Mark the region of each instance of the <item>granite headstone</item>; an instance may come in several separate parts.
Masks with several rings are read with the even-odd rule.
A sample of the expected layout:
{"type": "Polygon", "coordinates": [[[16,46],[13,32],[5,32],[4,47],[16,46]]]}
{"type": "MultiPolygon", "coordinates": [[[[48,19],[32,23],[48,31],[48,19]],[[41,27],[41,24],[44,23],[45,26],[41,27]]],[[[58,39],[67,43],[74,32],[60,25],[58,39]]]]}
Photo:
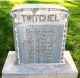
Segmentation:
{"type": "Polygon", "coordinates": [[[19,64],[23,64],[44,63],[61,63],[65,62],[63,61],[63,57],[64,53],[63,52],[65,48],[66,33],[67,27],[67,18],[69,14],[67,9],[63,7],[58,5],[42,4],[43,5],[36,4],[28,5],[30,4],[25,4],[23,5],[17,6],[12,9],[11,15],[13,16],[14,28],[15,44],[15,46],[17,54],[18,60],[17,60],[19,64]]]}
{"type": "Polygon", "coordinates": [[[62,6],[49,4],[25,4],[17,6],[12,9],[11,14],[13,18],[14,25],[13,27],[14,33],[15,51],[9,51],[7,58],[2,71],[2,78],[77,78],[78,72],[78,71],[71,56],[69,51],[64,51],[65,49],[66,34],[67,30],[67,24],[68,20],[67,20],[69,13],[67,9],[62,6]]]}

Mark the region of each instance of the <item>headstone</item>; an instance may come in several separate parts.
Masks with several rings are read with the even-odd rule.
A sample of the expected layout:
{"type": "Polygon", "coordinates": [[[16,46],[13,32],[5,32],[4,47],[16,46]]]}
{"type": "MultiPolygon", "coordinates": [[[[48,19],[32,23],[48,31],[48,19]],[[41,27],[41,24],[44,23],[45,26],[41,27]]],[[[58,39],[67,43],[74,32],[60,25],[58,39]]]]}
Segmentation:
{"type": "Polygon", "coordinates": [[[15,42],[15,46],[17,54],[16,54],[18,58],[17,59],[19,60],[17,60],[19,64],[27,64],[40,63],[38,64],[43,63],[64,63],[63,54],[64,54],[63,52],[65,49],[66,32],[67,28],[67,19],[69,14],[67,9],[63,7],[58,5],[42,4],[36,4],[28,5],[30,4],[25,4],[23,5],[17,6],[12,9],[11,14],[13,16],[14,22],[14,28],[15,42]]]}
{"type": "Polygon", "coordinates": [[[15,51],[10,51],[8,55],[2,71],[2,78],[77,78],[78,72],[73,60],[71,56],[69,51],[65,51],[66,34],[67,30],[67,25],[69,13],[67,9],[63,7],[58,5],[46,4],[25,4],[17,6],[12,9],[11,14],[13,18],[13,25],[15,47],[15,51]]]}

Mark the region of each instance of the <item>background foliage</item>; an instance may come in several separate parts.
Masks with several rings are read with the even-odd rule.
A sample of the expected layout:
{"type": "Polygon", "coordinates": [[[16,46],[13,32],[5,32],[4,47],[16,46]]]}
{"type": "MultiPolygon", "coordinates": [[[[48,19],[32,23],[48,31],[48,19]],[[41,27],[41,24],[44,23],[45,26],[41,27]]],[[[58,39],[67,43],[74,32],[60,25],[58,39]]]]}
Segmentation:
{"type": "Polygon", "coordinates": [[[73,0],[75,1],[71,0],[50,0],[52,1],[48,0],[34,0],[36,1],[32,0],[34,1],[29,0],[25,1],[27,0],[19,0],[19,1],[17,0],[13,1],[15,0],[10,0],[8,1],[0,1],[0,78],[1,78],[1,74],[2,68],[4,64],[6,57],[8,53],[8,51],[14,50],[13,30],[12,25],[12,20],[10,14],[11,9],[16,5],[18,4],[29,3],[45,3],[58,4],[62,5],[69,9],[70,13],[69,21],[67,22],[69,22],[68,27],[67,39],[66,44],[66,50],[69,50],[71,53],[77,67],[79,72],[79,74],[78,78],[80,78],[80,0],[73,0]]]}

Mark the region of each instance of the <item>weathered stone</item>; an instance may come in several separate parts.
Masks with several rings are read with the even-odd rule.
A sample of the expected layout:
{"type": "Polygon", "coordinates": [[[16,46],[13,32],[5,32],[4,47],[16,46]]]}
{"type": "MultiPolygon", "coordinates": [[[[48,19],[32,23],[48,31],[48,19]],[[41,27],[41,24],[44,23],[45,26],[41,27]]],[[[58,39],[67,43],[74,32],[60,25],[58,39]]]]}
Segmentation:
{"type": "Polygon", "coordinates": [[[10,51],[8,55],[5,63],[4,66],[2,73],[2,78],[77,78],[77,76],[78,72],[74,63],[71,56],[69,51],[65,51],[64,54],[64,59],[66,60],[65,64],[60,65],[48,64],[34,64],[20,65],[15,65],[14,63],[16,59],[15,58],[16,53],[12,51],[10,51]]]}
{"type": "Polygon", "coordinates": [[[25,5],[21,5],[13,8],[11,14],[13,16],[14,20],[14,27],[15,43],[16,53],[19,65],[20,64],[24,64],[41,63],[64,63],[63,58],[63,53],[65,46],[66,35],[67,25],[67,18],[69,14],[67,9],[63,7],[58,5],[42,4],[23,4],[25,5]]]}

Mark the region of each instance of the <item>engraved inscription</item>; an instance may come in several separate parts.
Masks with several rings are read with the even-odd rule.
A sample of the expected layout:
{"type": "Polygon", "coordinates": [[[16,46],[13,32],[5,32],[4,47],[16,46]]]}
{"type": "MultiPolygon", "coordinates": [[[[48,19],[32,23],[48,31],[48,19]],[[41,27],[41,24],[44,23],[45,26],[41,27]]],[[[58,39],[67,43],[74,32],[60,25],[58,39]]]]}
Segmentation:
{"type": "Polygon", "coordinates": [[[59,21],[58,15],[54,14],[49,14],[51,15],[46,14],[48,15],[22,15],[24,23],[25,22],[54,22],[59,21]]]}
{"type": "Polygon", "coordinates": [[[14,31],[15,39],[15,43],[17,58],[19,63],[17,64],[34,64],[38,63],[36,64],[47,63],[62,63],[63,61],[63,52],[65,48],[66,32],[67,28],[66,23],[67,23],[68,11],[65,9],[60,7],[60,8],[56,6],[48,5],[40,4],[38,5],[34,4],[36,5],[31,4],[31,6],[30,6],[26,4],[27,5],[20,7],[22,8],[13,9],[12,13],[10,14],[13,16],[14,20],[14,31]],[[37,5],[37,9],[36,7],[37,5]]]}
{"type": "Polygon", "coordinates": [[[44,63],[53,62],[53,59],[52,59],[54,56],[54,49],[53,51],[54,47],[54,33],[55,33],[52,28],[53,27],[48,25],[44,25],[40,26],[39,24],[39,28],[37,25],[37,27],[33,25],[29,27],[32,27],[30,29],[26,29],[26,48],[27,46],[26,50],[28,50],[25,52],[28,52],[28,56],[29,54],[27,61],[27,62],[31,62],[44,63]]]}

